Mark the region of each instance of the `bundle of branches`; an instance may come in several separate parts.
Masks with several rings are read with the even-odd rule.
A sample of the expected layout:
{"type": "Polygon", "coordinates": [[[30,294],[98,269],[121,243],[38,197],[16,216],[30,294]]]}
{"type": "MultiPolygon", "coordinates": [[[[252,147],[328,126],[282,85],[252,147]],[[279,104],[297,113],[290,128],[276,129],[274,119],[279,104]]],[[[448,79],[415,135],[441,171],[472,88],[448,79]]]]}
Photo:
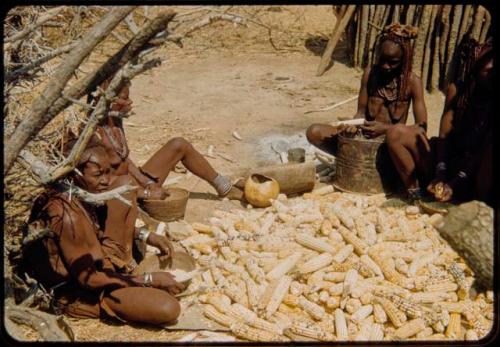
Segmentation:
{"type": "MultiPolygon", "coordinates": [[[[414,41],[413,72],[422,78],[425,87],[430,91],[437,90],[446,86],[453,72],[452,62],[457,48],[463,37],[471,37],[482,43],[491,33],[491,16],[487,9],[480,5],[363,5],[355,7],[354,14],[344,10],[341,17],[346,19],[343,26],[338,20],[331,41],[337,36],[337,40],[345,29],[352,63],[354,67],[364,68],[373,62],[376,38],[379,32],[384,26],[396,22],[412,25],[418,28],[418,36],[414,41]]],[[[333,47],[329,52],[325,51],[324,58],[318,69],[318,76],[325,71],[336,43],[328,44],[333,47]]]]}

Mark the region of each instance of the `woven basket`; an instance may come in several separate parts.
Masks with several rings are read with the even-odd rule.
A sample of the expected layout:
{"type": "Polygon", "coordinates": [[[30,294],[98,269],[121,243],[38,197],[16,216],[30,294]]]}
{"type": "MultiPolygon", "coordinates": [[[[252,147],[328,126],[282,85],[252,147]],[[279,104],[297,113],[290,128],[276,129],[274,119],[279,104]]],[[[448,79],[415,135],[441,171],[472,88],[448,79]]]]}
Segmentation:
{"type": "Polygon", "coordinates": [[[189,195],[189,191],[179,188],[167,188],[166,191],[168,195],[164,200],[143,200],[142,205],[143,208],[150,216],[159,221],[168,222],[178,220],[184,218],[187,203],[189,195]]]}

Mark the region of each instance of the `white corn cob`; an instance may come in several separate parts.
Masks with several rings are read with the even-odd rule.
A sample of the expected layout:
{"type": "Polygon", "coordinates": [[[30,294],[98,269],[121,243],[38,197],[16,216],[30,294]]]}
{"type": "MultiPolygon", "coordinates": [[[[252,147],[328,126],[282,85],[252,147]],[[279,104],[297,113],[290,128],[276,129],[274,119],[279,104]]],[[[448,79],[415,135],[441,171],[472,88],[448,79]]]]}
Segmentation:
{"type": "Polygon", "coordinates": [[[329,298],[330,297],[328,292],[326,290],[322,290],[319,294],[319,299],[320,303],[325,304],[326,304],[329,298]]]}
{"type": "Polygon", "coordinates": [[[383,308],[387,315],[387,316],[393,324],[397,328],[401,327],[406,320],[406,318],[405,314],[398,309],[393,303],[388,300],[387,299],[375,296],[374,299],[374,303],[376,303],[380,304],[382,308],[383,308]]]}
{"type": "Polygon", "coordinates": [[[380,304],[374,304],[373,307],[373,313],[376,324],[377,323],[383,324],[387,322],[387,316],[385,312],[380,304]]]}
{"type": "Polygon", "coordinates": [[[373,310],[373,306],[371,305],[365,305],[363,306],[362,306],[355,312],[351,315],[350,319],[355,322],[360,322],[372,314],[373,310]]]}
{"type": "Polygon", "coordinates": [[[344,210],[340,208],[335,206],[334,209],[334,211],[336,215],[343,225],[345,225],[347,228],[352,230],[355,226],[355,224],[353,218],[344,210]]]}
{"type": "Polygon", "coordinates": [[[381,296],[383,296],[389,300],[400,310],[407,316],[411,318],[422,318],[424,313],[422,308],[417,304],[406,299],[402,298],[397,295],[393,294],[385,294],[381,296]]]}
{"type": "Polygon", "coordinates": [[[296,252],[281,262],[276,266],[269,272],[265,275],[266,279],[271,280],[279,278],[285,275],[295,266],[302,256],[302,252],[296,252]]]}
{"type": "Polygon", "coordinates": [[[277,325],[283,332],[287,329],[292,325],[292,321],[289,317],[289,316],[278,311],[274,313],[274,315],[269,318],[269,320],[277,325]]]}
{"type": "Polygon", "coordinates": [[[192,224],[192,228],[197,232],[206,234],[211,235],[213,234],[212,228],[211,227],[201,223],[196,223],[196,222],[192,224]]]}
{"type": "Polygon", "coordinates": [[[301,274],[304,274],[316,271],[325,267],[329,265],[333,260],[333,256],[329,253],[325,252],[311,259],[300,266],[299,265],[298,269],[301,274]]]}
{"type": "Polygon", "coordinates": [[[358,325],[350,320],[346,319],[348,334],[348,340],[354,340],[355,337],[358,333],[359,332],[358,325]]]}
{"type": "Polygon", "coordinates": [[[452,294],[453,293],[445,292],[415,292],[417,293],[412,293],[411,297],[412,301],[416,302],[417,303],[431,303],[442,302],[442,301],[450,299],[450,294],[452,294]]]}
{"type": "Polygon", "coordinates": [[[365,305],[372,304],[373,298],[373,294],[370,292],[364,292],[359,298],[362,304],[365,305]]]}
{"type": "Polygon", "coordinates": [[[425,254],[418,257],[413,260],[409,267],[408,272],[408,276],[415,276],[418,270],[423,267],[432,262],[433,260],[437,258],[438,254],[434,252],[430,252],[430,253],[425,254]]]}
{"type": "Polygon", "coordinates": [[[298,301],[299,306],[313,318],[316,320],[320,320],[324,318],[325,314],[325,312],[324,308],[308,300],[302,296],[301,296],[298,301]]]}
{"type": "Polygon", "coordinates": [[[288,276],[284,276],[277,280],[277,284],[265,309],[265,316],[270,317],[278,308],[282,301],[284,297],[288,292],[288,290],[292,281],[292,278],[288,276]]]}
{"type": "Polygon", "coordinates": [[[415,335],[426,328],[424,320],[420,318],[418,318],[407,322],[396,330],[395,332],[395,336],[400,339],[405,339],[415,335]]]}
{"type": "Polygon", "coordinates": [[[350,294],[352,290],[355,286],[358,279],[359,275],[357,270],[352,269],[347,271],[343,284],[343,291],[342,291],[340,307],[344,308],[348,295],[350,294]]]}
{"type": "Polygon", "coordinates": [[[352,244],[348,244],[340,249],[334,256],[333,259],[336,263],[343,263],[348,256],[353,252],[354,248],[352,244]]]}
{"type": "Polygon", "coordinates": [[[204,310],[203,312],[206,317],[224,326],[228,327],[237,322],[236,318],[231,317],[220,312],[214,307],[211,305],[204,305],[204,310]]]}
{"type": "Polygon", "coordinates": [[[331,285],[328,289],[330,295],[334,296],[338,296],[342,295],[343,291],[344,284],[343,283],[338,283],[331,285]]]}
{"type": "Polygon", "coordinates": [[[332,231],[328,236],[329,240],[330,240],[336,244],[338,244],[343,243],[343,239],[342,235],[338,232],[336,231],[332,231]]]}
{"type": "Polygon", "coordinates": [[[465,336],[465,340],[470,341],[475,341],[479,340],[479,338],[477,333],[474,329],[470,329],[466,331],[465,336]]]}
{"type": "Polygon", "coordinates": [[[426,340],[445,340],[446,338],[444,334],[440,333],[436,333],[430,336],[426,337],[426,340]]]}
{"type": "Polygon", "coordinates": [[[290,293],[293,295],[299,296],[303,293],[304,289],[304,285],[303,284],[293,280],[290,286],[290,293]]]}
{"type": "Polygon", "coordinates": [[[251,341],[272,342],[280,342],[289,341],[286,337],[263,330],[250,327],[244,324],[240,323],[233,323],[230,327],[232,333],[238,337],[251,341]]]}
{"type": "Polygon", "coordinates": [[[447,269],[451,274],[454,278],[459,288],[457,294],[458,294],[458,298],[462,300],[466,299],[469,295],[469,287],[468,283],[466,279],[465,272],[459,267],[457,263],[452,263],[447,269]]]}
{"type": "Polygon", "coordinates": [[[372,324],[370,328],[369,337],[368,339],[371,341],[382,341],[384,337],[384,331],[381,325],[379,324],[372,324]]]}
{"type": "Polygon", "coordinates": [[[231,263],[235,263],[238,258],[238,254],[234,252],[227,246],[221,246],[223,247],[219,247],[219,250],[222,255],[224,258],[226,260],[231,263]]]}
{"type": "Polygon", "coordinates": [[[383,274],[380,268],[367,254],[364,254],[360,256],[360,262],[362,263],[372,271],[377,276],[382,276],[383,278],[383,274]]]}
{"type": "Polygon", "coordinates": [[[319,252],[328,252],[333,253],[335,252],[335,248],[328,243],[311,235],[303,233],[300,233],[295,236],[295,241],[301,245],[303,246],[319,252]]]}
{"type": "Polygon", "coordinates": [[[345,241],[353,246],[353,250],[359,255],[366,254],[368,247],[367,243],[363,240],[357,237],[354,233],[350,231],[346,228],[341,226],[338,230],[339,232],[343,237],[345,241]]]}
{"type": "Polygon", "coordinates": [[[334,313],[335,321],[335,329],[337,337],[337,340],[347,340],[349,336],[348,335],[347,325],[345,316],[344,312],[340,309],[336,309],[334,313]]]}
{"type": "Polygon", "coordinates": [[[420,340],[425,340],[425,339],[433,334],[433,330],[431,327],[427,327],[421,331],[420,332],[416,334],[416,338],[420,340]]]}
{"type": "Polygon", "coordinates": [[[339,282],[343,282],[345,279],[346,272],[331,272],[324,274],[323,278],[325,281],[329,281],[338,283],[339,282]]]}
{"type": "Polygon", "coordinates": [[[332,222],[331,223],[330,219],[325,219],[322,224],[321,227],[321,234],[325,236],[329,236],[333,229],[332,222]]]}
{"type": "Polygon", "coordinates": [[[449,281],[440,283],[435,284],[431,284],[424,287],[427,292],[456,292],[458,288],[457,284],[453,282],[449,281]]]}
{"type": "Polygon", "coordinates": [[[368,318],[361,323],[359,325],[359,329],[358,333],[354,336],[354,341],[365,341],[369,340],[371,331],[371,328],[373,324],[368,318]]]}
{"type": "Polygon", "coordinates": [[[398,285],[408,289],[413,289],[414,287],[413,281],[410,279],[405,277],[395,270],[395,265],[391,258],[383,258],[371,251],[370,257],[378,264],[386,279],[391,282],[398,285]]]}
{"type": "Polygon", "coordinates": [[[209,287],[213,287],[216,285],[214,280],[211,274],[210,270],[206,270],[208,271],[205,271],[201,274],[204,284],[208,286],[209,287]]]}
{"type": "Polygon", "coordinates": [[[449,338],[454,340],[461,339],[461,314],[457,313],[452,313],[451,312],[449,321],[445,334],[445,336],[449,338]]]}
{"type": "Polygon", "coordinates": [[[251,277],[259,284],[264,283],[265,279],[265,274],[252,257],[248,256],[244,258],[244,263],[247,270],[251,277]]]}
{"type": "Polygon", "coordinates": [[[340,297],[338,296],[330,296],[327,301],[326,303],[326,307],[329,309],[335,309],[340,307],[340,297]]]}
{"type": "Polygon", "coordinates": [[[409,267],[407,263],[401,258],[396,258],[394,262],[395,262],[395,267],[397,271],[403,274],[407,274],[409,270],[409,267]]]}
{"type": "Polygon", "coordinates": [[[299,296],[297,296],[290,294],[286,294],[283,299],[282,302],[287,305],[293,308],[299,306],[299,296]]]}
{"type": "Polygon", "coordinates": [[[256,310],[259,304],[260,296],[260,292],[259,288],[253,280],[247,275],[243,276],[242,276],[244,281],[246,285],[246,290],[248,298],[248,302],[251,308],[256,310]]]}
{"type": "Polygon", "coordinates": [[[248,301],[248,297],[246,293],[246,286],[243,281],[243,286],[237,284],[230,281],[226,281],[226,282],[222,288],[224,294],[231,298],[234,302],[242,304],[244,306],[248,307],[249,303],[248,301]]]}
{"type": "Polygon", "coordinates": [[[212,276],[215,282],[218,286],[222,286],[226,283],[226,279],[220,270],[220,269],[215,266],[212,266],[210,269],[212,276]]]}
{"type": "Polygon", "coordinates": [[[334,341],[335,339],[334,335],[330,333],[316,327],[308,324],[304,322],[295,322],[287,329],[294,334],[307,337],[321,341],[334,341]]]}
{"type": "Polygon", "coordinates": [[[228,272],[232,274],[238,275],[244,272],[244,268],[242,266],[236,265],[232,263],[222,259],[216,259],[214,262],[215,266],[228,272]]]}

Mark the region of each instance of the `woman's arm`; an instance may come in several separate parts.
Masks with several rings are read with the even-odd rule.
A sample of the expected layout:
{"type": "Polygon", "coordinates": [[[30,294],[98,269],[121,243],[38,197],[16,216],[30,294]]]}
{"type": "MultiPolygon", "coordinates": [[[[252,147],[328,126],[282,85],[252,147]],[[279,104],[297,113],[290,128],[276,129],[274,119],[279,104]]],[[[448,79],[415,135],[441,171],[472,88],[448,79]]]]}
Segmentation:
{"type": "Polygon", "coordinates": [[[365,118],[367,103],[368,105],[368,82],[370,73],[370,69],[368,66],[364,71],[361,81],[361,84],[358,99],[358,105],[357,112],[354,117],[354,119],[361,118],[365,118]]]}

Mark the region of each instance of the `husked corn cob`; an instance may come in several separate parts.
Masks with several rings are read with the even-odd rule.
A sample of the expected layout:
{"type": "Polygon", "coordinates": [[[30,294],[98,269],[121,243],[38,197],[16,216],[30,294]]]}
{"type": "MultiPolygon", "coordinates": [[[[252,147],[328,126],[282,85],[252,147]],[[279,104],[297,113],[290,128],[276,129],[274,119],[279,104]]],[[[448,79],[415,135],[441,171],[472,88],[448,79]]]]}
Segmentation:
{"type": "Polygon", "coordinates": [[[278,308],[282,301],[284,297],[288,292],[288,290],[292,281],[292,278],[288,276],[284,276],[279,279],[275,288],[265,309],[265,316],[270,317],[278,308]]]}
{"type": "Polygon", "coordinates": [[[398,309],[393,303],[388,300],[387,299],[375,296],[374,299],[374,303],[378,303],[384,310],[386,312],[387,316],[393,324],[394,326],[398,328],[402,326],[405,321],[407,320],[405,314],[398,309]]]}
{"type": "Polygon", "coordinates": [[[229,281],[226,281],[222,288],[225,295],[226,295],[230,298],[235,302],[247,307],[249,306],[248,298],[246,292],[246,285],[243,283],[244,286],[242,288],[241,286],[236,284],[229,281]]]}
{"type": "Polygon", "coordinates": [[[300,233],[295,236],[295,241],[303,246],[319,252],[326,252],[333,253],[335,252],[335,248],[328,243],[311,235],[304,233],[300,233]]]}
{"type": "Polygon", "coordinates": [[[341,297],[340,307],[343,309],[348,296],[351,292],[355,285],[357,281],[359,276],[357,270],[352,269],[347,271],[343,284],[343,289],[341,297]]]}
{"type": "Polygon", "coordinates": [[[281,313],[283,312],[277,311],[269,319],[272,323],[276,324],[283,331],[284,331],[289,328],[292,324],[292,319],[286,314],[281,313]]]}
{"type": "Polygon", "coordinates": [[[366,292],[362,294],[359,299],[363,305],[367,305],[372,303],[373,298],[373,294],[370,292],[366,292]]]}
{"type": "Polygon", "coordinates": [[[468,329],[465,334],[465,340],[470,341],[475,341],[479,340],[479,338],[477,332],[473,329],[468,329]]]}
{"type": "Polygon", "coordinates": [[[380,304],[374,304],[373,307],[373,313],[376,324],[377,323],[383,324],[387,322],[387,316],[385,312],[380,304]]]}
{"type": "Polygon", "coordinates": [[[313,318],[316,320],[320,320],[324,318],[325,314],[325,312],[324,308],[308,300],[302,296],[298,298],[298,302],[299,306],[313,318]]]}
{"type": "Polygon", "coordinates": [[[325,302],[327,302],[329,298],[329,294],[326,290],[322,290],[319,294],[319,299],[320,303],[325,304],[327,303],[325,302]]]}
{"type": "Polygon", "coordinates": [[[299,296],[297,296],[290,294],[286,294],[284,297],[282,302],[287,305],[293,308],[298,307],[299,305],[299,296]]]}
{"type": "Polygon", "coordinates": [[[192,224],[192,228],[197,232],[206,234],[211,235],[213,234],[212,228],[211,227],[201,223],[196,223],[196,222],[192,224]]]}
{"type": "Polygon", "coordinates": [[[338,230],[339,232],[343,237],[345,241],[353,246],[353,250],[359,255],[366,254],[368,247],[368,246],[365,241],[364,241],[356,236],[355,234],[344,227],[341,226],[338,230]]]}
{"type": "Polygon", "coordinates": [[[225,277],[220,270],[220,269],[215,266],[211,266],[210,269],[212,276],[215,282],[218,286],[222,286],[226,283],[226,279],[225,277]]]}
{"type": "Polygon", "coordinates": [[[250,327],[244,324],[240,323],[233,323],[230,327],[232,333],[239,337],[250,341],[271,342],[280,342],[289,341],[286,337],[263,330],[250,327]]]}
{"type": "Polygon", "coordinates": [[[330,309],[335,309],[340,307],[340,297],[338,296],[330,296],[327,301],[326,303],[326,307],[330,309]]]}
{"type": "Polygon", "coordinates": [[[302,252],[296,252],[284,260],[274,267],[271,271],[266,274],[266,279],[271,280],[279,278],[288,273],[295,266],[302,256],[302,252]]]}
{"type": "Polygon", "coordinates": [[[330,272],[325,274],[324,274],[323,278],[324,280],[338,283],[339,282],[343,282],[345,279],[346,272],[330,272]]]}
{"type": "Polygon", "coordinates": [[[396,330],[395,332],[395,336],[400,339],[404,339],[415,335],[426,328],[424,320],[420,318],[418,318],[407,322],[396,330]]]}
{"type": "Polygon", "coordinates": [[[243,276],[242,276],[246,286],[246,291],[248,298],[248,303],[251,308],[255,309],[258,307],[260,298],[260,292],[259,288],[253,280],[247,275],[243,276]]]}
{"type": "Polygon", "coordinates": [[[334,211],[336,215],[343,225],[349,229],[353,229],[355,226],[355,224],[353,218],[344,210],[337,207],[334,207],[334,211]]]}
{"type": "Polygon", "coordinates": [[[224,258],[226,260],[231,263],[234,263],[238,258],[238,254],[234,252],[227,246],[222,246],[224,247],[219,247],[219,250],[222,255],[224,258]]]}
{"type": "Polygon", "coordinates": [[[335,339],[333,334],[323,330],[319,329],[314,326],[309,325],[303,322],[295,322],[287,329],[294,334],[307,337],[321,341],[334,341],[335,339]]]}
{"type": "Polygon", "coordinates": [[[457,291],[458,287],[456,283],[449,281],[448,282],[444,282],[435,284],[431,284],[424,287],[427,292],[453,292],[457,291]]]}
{"type": "Polygon", "coordinates": [[[433,330],[431,327],[427,327],[421,331],[420,332],[416,334],[416,338],[420,340],[425,340],[425,339],[433,334],[433,330]]]}
{"type": "Polygon", "coordinates": [[[412,293],[411,297],[412,301],[416,302],[417,303],[432,303],[441,302],[450,299],[450,294],[453,294],[449,292],[439,292],[435,291],[437,292],[420,292],[412,293]]]}
{"type": "Polygon", "coordinates": [[[335,321],[335,329],[337,337],[337,340],[347,340],[348,338],[348,333],[346,320],[344,312],[340,309],[336,309],[334,313],[335,321]]]}
{"type": "Polygon", "coordinates": [[[457,295],[458,293],[458,298],[462,300],[466,299],[469,295],[469,287],[468,283],[466,279],[465,273],[456,263],[452,263],[447,269],[454,278],[459,287],[458,290],[457,295]]]}
{"type": "Polygon", "coordinates": [[[237,322],[236,318],[231,317],[220,312],[214,307],[211,305],[204,305],[204,315],[208,318],[224,326],[228,327],[237,322]]]}
{"type": "Polygon", "coordinates": [[[332,232],[333,228],[332,223],[330,220],[331,219],[326,218],[323,222],[321,226],[321,231],[322,235],[327,236],[332,232]]]}
{"type": "Polygon", "coordinates": [[[395,306],[409,317],[412,318],[422,318],[424,313],[422,308],[418,305],[406,299],[400,297],[394,294],[385,294],[383,296],[391,301],[395,306]]]}
{"type": "Polygon", "coordinates": [[[448,325],[446,329],[445,336],[451,339],[456,340],[461,338],[461,314],[457,313],[451,313],[450,315],[450,319],[448,325]]]}
{"type": "Polygon", "coordinates": [[[247,270],[251,277],[259,284],[264,283],[265,279],[265,274],[252,257],[248,256],[244,258],[244,263],[247,270]]]}
{"type": "Polygon", "coordinates": [[[384,337],[384,331],[381,325],[376,323],[371,325],[369,333],[369,338],[367,338],[371,341],[382,341],[384,337]]]}
{"type": "Polygon", "coordinates": [[[379,266],[384,275],[385,278],[389,281],[405,288],[411,289],[415,287],[412,280],[408,278],[406,278],[395,270],[395,265],[391,258],[383,258],[373,252],[369,255],[379,266]]]}
{"type": "Polygon", "coordinates": [[[303,264],[300,265],[298,269],[301,274],[304,274],[316,271],[323,268],[327,266],[333,261],[333,257],[330,253],[326,252],[325,252],[311,259],[303,264]]]}
{"type": "Polygon", "coordinates": [[[414,258],[409,267],[408,272],[408,276],[414,276],[416,275],[418,270],[430,263],[435,259],[437,258],[438,254],[434,252],[429,252],[425,254],[414,258]]]}
{"type": "Polygon", "coordinates": [[[359,299],[351,298],[346,300],[344,308],[347,313],[352,314],[359,309],[362,305],[359,299]]]}
{"type": "Polygon", "coordinates": [[[373,306],[371,305],[365,305],[363,306],[362,306],[355,312],[351,315],[350,319],[355,322],[360,322],[372,314],[373,310],[373,306]]]}
{"type": "Polygon", "coordinates": [[[336,263],[343,263],[347,258],[353,251],[354,250],[354,246],[352,244],[348,244],[340,249],[334,256],[333,259],[336,263]]]}
{"type": "Polygon", "coordinates": [[[202,272],[201,276],[204,283],[206,285],[209,287],[213,287],[216,285],[214,280],[211,274],[211,271],[209,270],[205,270],[207,271],[202,272]]]}

